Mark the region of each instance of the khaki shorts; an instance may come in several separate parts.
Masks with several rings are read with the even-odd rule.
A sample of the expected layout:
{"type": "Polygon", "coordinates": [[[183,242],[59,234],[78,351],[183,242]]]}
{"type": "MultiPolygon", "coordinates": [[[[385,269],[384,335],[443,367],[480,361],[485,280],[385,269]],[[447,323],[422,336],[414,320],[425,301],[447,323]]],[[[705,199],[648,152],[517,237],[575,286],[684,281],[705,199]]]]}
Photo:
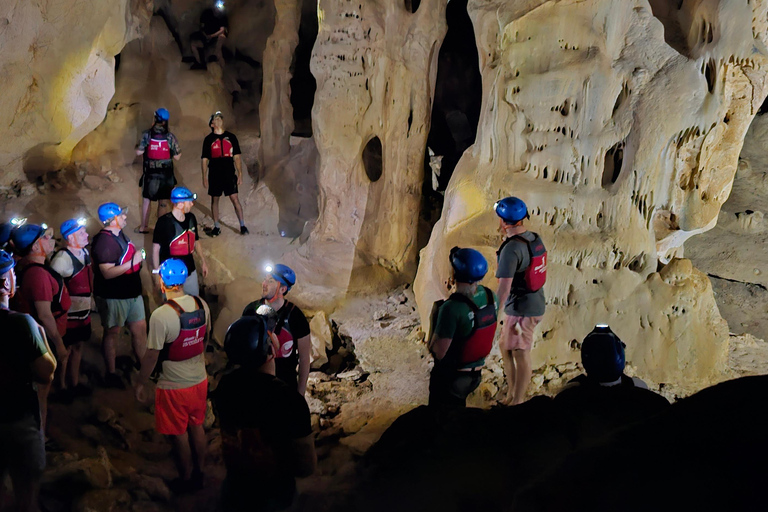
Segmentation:
{"type": "Polygon", "coordinates": [[[98,310],[101,317],[103,328],[108,329],[114,327],[121,327],[129,323],[145,320],[145,314],[143,298],[139,297],[126,299],[108,299],[97,297],[95,299],[98,310]]]}
{"type": "Polygon", "coordinates": [[[531,317],[511,316],[507,316],[504,321],[503,334],[500,343],[501,350],[531,350],[533,341],[534,330],[543,318],[542,316],[531,317]]]}

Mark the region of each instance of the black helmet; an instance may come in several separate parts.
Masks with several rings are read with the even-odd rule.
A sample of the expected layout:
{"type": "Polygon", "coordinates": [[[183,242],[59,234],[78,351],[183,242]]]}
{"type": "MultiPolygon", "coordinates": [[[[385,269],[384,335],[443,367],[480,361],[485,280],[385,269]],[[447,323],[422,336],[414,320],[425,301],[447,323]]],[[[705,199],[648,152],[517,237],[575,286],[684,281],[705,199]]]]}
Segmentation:
{"type": "Polygon", "coordinates": [[[226,333],[224,343],[224,349],[231,363],[243,366],[259,367],[265,363],[270,353],[271,341],[269,337],[265,317],[258,315],[242,317],[231,324],[226,333]]]}
{"type": "Polygon", "coordinates": [[[613,382],[621,378],[625,365],[625,345],[617,335],[606,325],[598,325],[584,338],[581,349],[582,363],[588,377],[602,383],[613,382]]]}

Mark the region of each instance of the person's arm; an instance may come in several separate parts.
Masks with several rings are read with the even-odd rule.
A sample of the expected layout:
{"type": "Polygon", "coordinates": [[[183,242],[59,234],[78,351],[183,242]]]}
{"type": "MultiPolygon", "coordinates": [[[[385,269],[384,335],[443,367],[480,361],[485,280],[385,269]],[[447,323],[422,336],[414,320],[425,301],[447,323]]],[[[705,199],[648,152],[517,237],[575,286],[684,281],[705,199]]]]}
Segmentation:
{"type": "Polygon", "coordinates": [[[102,263],[98,265],[101,273],[105,279],[112,279],[124,274],[134,266],[142,261],[141,253],[138,250],[134,255],[131,261],[121,265],[116,265],[112,263],[102,263]]]}
{"type": "Polygon", "coordinates": [[[137,146],[136,147],[136,155],[139,156],[144,154],[148,141],[148,136],[145,136],[145,134],[142,134],[142,136],[137,146]]]}
{"type": "Polygon", "coordinates": [[[173,156],[174,161],[175,160],[178,161],[181,157],[181,153],[179,153],[173,156]]]}
{"type": "Polygon", "coordinates": [[[52,353],[45,334],[45,330],[37,323],[30,319],[31,324],[30,326],[37,334],[46,350],[44,354],[38,357],[31,363],[30,368],[32,372],[34,381],[40,384],[47,385],[52,382],[57,365],[57,362],[52,353]]]}
{"type": "Polygon", "coordinates": [[[241,157],[239,154],[235,155],[234,156],[234,163],[237,174],[238,185],[242,185],[242,166],[241,157]]]}
{"type": "Polygon", "coordinates": [[[158,269],[160,265],[160,249],[161,247],[159,243],[153,243],[152,250],[152,269],[158,269]]]}
{"type": "Polygon", "coordinates": [[[456,316],[451,310],[450,301],[446,301],[440,308],[435,322],[434,331],[428,345],[428,348],[436,360],[441,360],[446,354],[450,346],[457,329],[457,320],[456,316]]]}
{"type": "Polygon", "coordinates": [[[201,161],[201,168],[202,172],[203,186],[207,188],[208,186],[208,159],[206,158],[202,158],[201,161]]]}
{"type": "Polygon", "coordinates": [[[298,384],[298,393],[303,396],[305,394],[308,377],[310,372],[311,356],[311,340],[310,335],[307,335],[298,339],[297,344],[299,359],[298,384]]]}
{"type": "Polygon", "coordinates": [[[68,353],[63,343],[63,339],[59,333],[57,325],[51,309],[51,301],[35,301],[34,304],[38,320],[43,328],[48,339],[53,342],[60,360],[64,360],[68,357],[68,353]]]}
{"type": "Polygon", "coordinates": [[[147,348],[141,360],[141,366],[139,374],[137,378],[134,391],[136,400],[144,404],[146,398],[144,394],[144,387],[148,381],[157,363],[159,356],[160,350],[147,348]]]}
{"type": "MultiPolygon", "coordinates": [[[[497,294],[498,299],[499,309],[503,310],[504,305],[505,305],[508,298],[511,290],[511,285],[514,278],[508,277],[499,278],[497,294]]],[[[500,318],[503,315],[499,315],[500,318]]]]}
{"type": "Polygon", "coordinates": [[[310,434],[305,437],[293,440],[290,447],[292,452],[293,470],[294,477],[306,477],[312,475],[316,469],[317,459],[314,442],[314,435],[310,434]]]}
{"type": "Polygon", "coordinates": [[[436,333],[429,342],[428,347],[430,351],[437,360],[442,360],[445,356],[451,344],[452,340],[451,338],[440,338],[436,333]]]}

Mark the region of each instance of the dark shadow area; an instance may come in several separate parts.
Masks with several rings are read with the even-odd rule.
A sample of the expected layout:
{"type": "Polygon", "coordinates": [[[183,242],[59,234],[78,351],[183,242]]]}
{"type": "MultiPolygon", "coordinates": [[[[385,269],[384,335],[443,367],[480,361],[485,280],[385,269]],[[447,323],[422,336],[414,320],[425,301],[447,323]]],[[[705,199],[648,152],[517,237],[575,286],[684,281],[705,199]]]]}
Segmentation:
{"type": "Polygon", "coordinates": [[[405,8],[408,12],[413,13],[417,12],[418,9],[420,5],[420,0],[404,0],[404,4],[405,8]]]}
{"type": "Polygon", "coordinates": [[[604,166],[602,178],[602,185],[604,188],[608,187],[616,182],[620,174],[623,162],[625,142],[621,141],[616,144],[607,150],[604,159],[604,166]]]}
{"type": "Polygon", "coordinates": [[[383,169],[382,154],[383,149],[382,146],[381,141],[377,136],[370,139],[362,151],[362,159],[366,174],[370,181],[374,182],[378,181],[381,177],[383,169]]]}
{"type": "Polygon", "coordinates": [[[683,1],[674,2],[669,0],[649,0],[653,16],[659,20],[664,27],[664,38],[667,44],[679,53],[690,58],[690,53],[684,32],[680,25],[679,18],[679,12],[682,7],[683,1]]]}
{"type": "Polygon", "coordinates": [[[303,0],[299,32],[299,42],[294,54],[294,59],[291,67],[292,77],[290,82],[291,94],[290,100],[293,108],[294,128],[292,135],[303,137],[312,137],[311,115],[316,87],[316,81],[310,70],[311,52],[318,34],[317,5],[315,1],[303,0]]]}

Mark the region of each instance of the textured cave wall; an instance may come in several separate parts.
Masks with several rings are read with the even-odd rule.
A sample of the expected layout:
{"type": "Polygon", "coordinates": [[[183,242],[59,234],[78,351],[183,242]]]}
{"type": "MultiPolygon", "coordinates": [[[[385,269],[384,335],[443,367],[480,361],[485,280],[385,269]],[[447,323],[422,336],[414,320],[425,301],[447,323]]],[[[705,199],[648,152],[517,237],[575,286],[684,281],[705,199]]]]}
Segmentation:
{"type": "Polygon", "coordinates": [[[15,181],[27,179],[33,181],[46,172],[55,170],[68,161],[71,151],[79,141],[101,123],[114,90],[114,57],[127,42],[140,36],[147,29],[152,7],[152,0],[117,0],[106,2],[75,0],[64,2],[35,2],[27,0],[8,0],[0,3],[0,83],[0,112],[6,121],[0,127],[0,186],[7,186],[15,181]]]}
{"type": "MultiPolygon", "coordinates": [[[[328,304],[342,296],[349,287],[354,270],[375,267],[398,274],[414,264],[416,253],[415,241],[423,168],[423,157],[428,130],[439,46],[446,31],[445,0],[425,0],[413,14],[400,2],[357,2],[334,0],[321,0],[318,5],[319,31],[312,57],[311,69],[318,83],[313,110],[313,133],[320,156],[318,183],[320,190],[320,214],[307,243],[286,260],[311,282],[297,287],[297,293],[311,293],[316,302],[328,304]]],[[[368,285],[385,282],[380,275],[366,280],[368,285]]]]}
{"type": "Polygon", "coordinates": [[[694,385],[720,376],[727,353],[727,326],[718,313],[709,281],[686,260],[674,259],[657,274],[657,261],[679,256],[685,238],[712,227],[729,193],[744,135],[766,94],[766,1],[705,1],[656,2],[617,0],[522,2],[470,1],[468,10],[475,26],[483,85],[483,104],[476,143],[459,162],[446,192],[443,214],[422,254],[415,289],[424,322],[432,301],[445,295],[449,248],[455,245],[476,247],[493,263],[485,283],[495,288],[495,250],[500,241],[492,202],[509,194],[524,198],[531,211],[530,229],[540,232],[550,252],[549,279],[546,288],[548,311],[539,331],[533,355],[535,365],[579,359],[578,341],[598,322],[609,322],[628,343],[628,358],[644,376],[658,382],[674,381],[694,385]]]}

